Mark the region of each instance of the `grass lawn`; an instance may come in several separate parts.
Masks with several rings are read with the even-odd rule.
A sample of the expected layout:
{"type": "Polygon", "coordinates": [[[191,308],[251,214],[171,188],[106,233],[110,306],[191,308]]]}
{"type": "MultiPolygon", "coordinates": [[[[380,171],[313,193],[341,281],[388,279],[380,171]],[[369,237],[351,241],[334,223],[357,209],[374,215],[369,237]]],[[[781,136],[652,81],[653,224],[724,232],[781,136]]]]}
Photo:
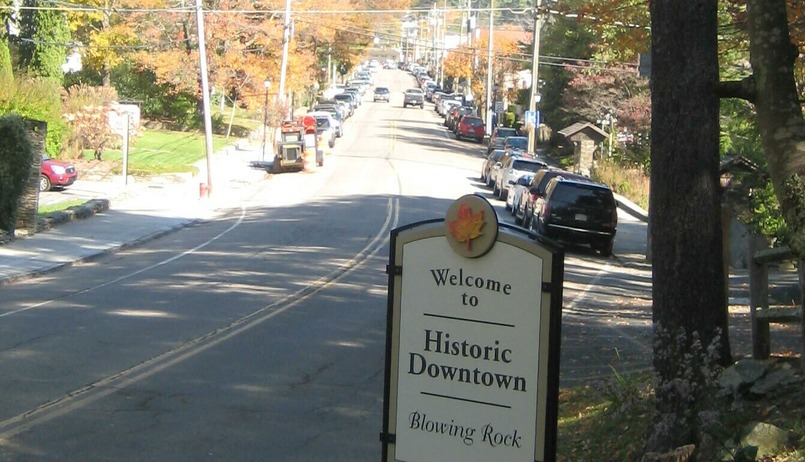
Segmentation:
{"type": "MultiPolygon", "coordinates": [[[[196,163],[205,158],[205,138],[203,132],[181,132],[162,130],[144,130],[142,135],[134,139],[130,145],[128,160],[128,172],[132,175],[150,175],[188,172],[197,173],[196,163]]],[[[118,164],[121,171],[123,154],[121,149],[109,149],[103,152],[103,161],[118,164]]],[[[217,152],[229,143],[233,143],[237,140],[231,138],[228,142],[225,137],[213,135],[213,152],[217,152]]],[[[91,150],[84,150],[84,160],[93,159],[93,154],[91,150]]]]}
{"type": "Polygon", "coordinates": [[[87,200],[79,199],[74,199],[66,201],[48,205],[40,205],[37,212],[38,216],[41,217],[51,214],[55,212],[65,210],[70,207],[74,206],[78,206],[84,204],[87,200]]]}

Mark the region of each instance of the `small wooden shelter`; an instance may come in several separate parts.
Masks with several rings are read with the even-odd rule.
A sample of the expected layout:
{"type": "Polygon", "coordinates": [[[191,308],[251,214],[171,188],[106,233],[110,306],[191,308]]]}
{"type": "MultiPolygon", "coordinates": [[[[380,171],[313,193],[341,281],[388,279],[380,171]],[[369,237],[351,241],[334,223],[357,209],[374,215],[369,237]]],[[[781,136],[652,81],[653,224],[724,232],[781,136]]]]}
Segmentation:
{"type": "Polygon", "coordinates": [[[574,173],[590,176],[593,166],[593,154],[597,146],[609,136],[606,132],[589,122],[579,122],[565,128],[557,132],[573,143],[574,153],[574,173]]]}

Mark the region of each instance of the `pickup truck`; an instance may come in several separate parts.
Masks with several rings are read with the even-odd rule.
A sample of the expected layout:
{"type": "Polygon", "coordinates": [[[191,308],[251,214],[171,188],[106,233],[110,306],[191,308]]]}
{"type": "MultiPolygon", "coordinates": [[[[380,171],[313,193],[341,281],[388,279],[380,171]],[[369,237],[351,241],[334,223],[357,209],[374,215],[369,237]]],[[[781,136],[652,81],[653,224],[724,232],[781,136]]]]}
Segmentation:
{"type": "Polygon", "coordinates": [[[420,89],[416,88],[412,88],[405,91],[404,96],[404,108],[408,106],[419,106],[420,108],[424,108],[424,92],[420,89]]]}

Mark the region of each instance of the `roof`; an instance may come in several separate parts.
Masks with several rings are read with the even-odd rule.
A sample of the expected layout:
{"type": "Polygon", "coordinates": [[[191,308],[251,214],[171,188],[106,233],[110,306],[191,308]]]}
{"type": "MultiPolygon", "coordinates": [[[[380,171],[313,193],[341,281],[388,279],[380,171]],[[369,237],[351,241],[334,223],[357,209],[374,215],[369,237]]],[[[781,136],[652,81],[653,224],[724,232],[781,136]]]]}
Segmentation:
{"type": "Polygon", "coordinates": [[[723,174],[733,170],[738,169],[750,172],[761,172],[761,168],[754,162],[746,157],[739,155],[735,156],[727,156],[722,159],[719,166],[719,172],[723,174]]]}
{"type": "Polygon", "coordinates": [[[587,122],[578,122],[567,127],[559,131],[558,133],[568,138],[577,134],[581,132],[588,131],[588,137],[591,130],[593,134],[596,134],[604,138],[608,138],[609,134],[591,123],[587,122]]]}

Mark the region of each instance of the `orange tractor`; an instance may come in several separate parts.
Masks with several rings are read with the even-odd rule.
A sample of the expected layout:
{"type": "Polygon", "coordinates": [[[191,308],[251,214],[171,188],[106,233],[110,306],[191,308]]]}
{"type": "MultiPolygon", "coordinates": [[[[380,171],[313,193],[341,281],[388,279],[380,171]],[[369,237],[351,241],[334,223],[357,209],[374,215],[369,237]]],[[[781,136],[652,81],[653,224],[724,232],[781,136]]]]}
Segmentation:
{"type": "Polygon", "coordinates": [[[264,169],[272,173],[278,173],[303,170],[312,168],[312,163],[315,155],[316,165],[323,166],[323,151],[319,149],[316,122],[315,118],[308,116],[302,116],[293,121],[284,121],[280,128],[280,138],[277,142],[274,159],[270,163],[255,161],[251,163],[252,167],[264,169]]]}

